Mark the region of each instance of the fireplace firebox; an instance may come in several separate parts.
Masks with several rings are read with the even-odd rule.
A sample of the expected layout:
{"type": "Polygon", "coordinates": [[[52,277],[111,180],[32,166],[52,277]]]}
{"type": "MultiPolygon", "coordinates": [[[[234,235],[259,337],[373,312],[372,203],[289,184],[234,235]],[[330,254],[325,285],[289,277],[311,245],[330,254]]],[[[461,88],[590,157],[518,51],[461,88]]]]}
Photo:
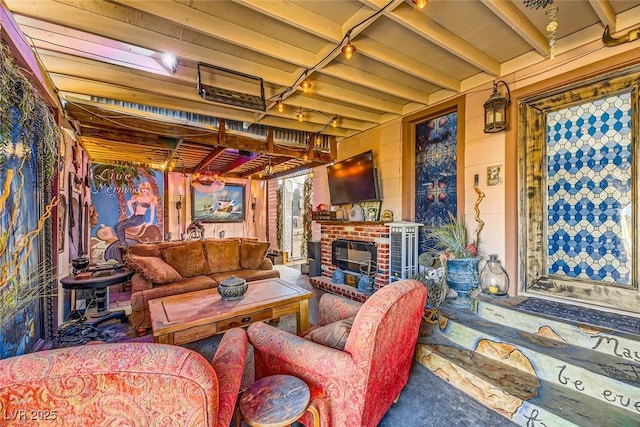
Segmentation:
{"type": "Polygon", "coordinates": [[[370,261],[376,262],[377,258],[377,251],[375,243],[369,242],[341,239],[332,241],[332,263],[341,269],[361,273],[361,266],[367,266],[370,261]]]}

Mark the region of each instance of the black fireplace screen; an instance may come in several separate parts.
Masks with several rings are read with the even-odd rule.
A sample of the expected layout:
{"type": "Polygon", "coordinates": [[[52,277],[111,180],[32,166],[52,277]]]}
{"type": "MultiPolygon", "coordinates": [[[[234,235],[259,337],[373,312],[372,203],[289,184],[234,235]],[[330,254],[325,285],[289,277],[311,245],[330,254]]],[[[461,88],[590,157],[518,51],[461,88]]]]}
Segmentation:
{"type": "Polygon", "coordinates": [[[377,260],[377,251],[375,243],[369,242],[340,239],[332,241],[332,264],[343,270],[361,272],[360,266],[366,266],[370,260],[376,262],[377,260]]]}

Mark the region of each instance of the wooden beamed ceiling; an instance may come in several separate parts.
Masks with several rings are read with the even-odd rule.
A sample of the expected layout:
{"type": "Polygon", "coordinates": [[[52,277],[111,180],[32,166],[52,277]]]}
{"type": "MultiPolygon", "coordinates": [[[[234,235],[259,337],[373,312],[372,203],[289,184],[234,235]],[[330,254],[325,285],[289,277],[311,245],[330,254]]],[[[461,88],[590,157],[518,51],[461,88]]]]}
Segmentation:
{"type": "MultiPolygon", "coordinates": [[[[423,10],[410,0],[217,0],[175,0],[153,1],[127,0],[4,0],[66,105],[68,118],[80,131],[80,139],[94,159],[161,164],[179,163],[186,169],[238,166],[227,173],[242,175],[270,159],[292,159],[278,165],[282,170],[329,162],[333,159],[326,147],[313,147],[317,133],[331,137],[332,143],[471,91],[491,93],[491,82],[502,79],[512,84],[513,74],[562,66],[554,57],[572,61],[603,48],[601,38],[606,25],[615,37],[640,27],[640,1],[616,0],[554,0],[552,5],[537,9],[525,6],[523,0],[430,0],[423,10]],[[263,78],[267,111],[257,111],[203,99],[196,89],[199,62],[263,78]],[[223,120],[302,132],[308,135],[297,144],[286,144],[263,137],[255,137],[223,125],[223,120]],[[112,101],[216,118],[222,125],[214,126],[117,105],[112,101]],[[551,6],[559,9],[553,56],[547,28],[551,6]],[[160,65],[163,52],[173,52],[180,61],[175,74],[160,65]],[[358,52],[348,61],[340,52],[348,37],[358,52]],[[232,151],[249,151],[257,155],[244,163],[232,151]],[[304,79],[313,85],[306,93],[299,85],[304,79]],[[279,99],[286,105],[281,112],[275,105],[279,99]],[[331,126],[332,119],[337,117],[337,126],[331,126]],[[211,154],[225,147],[216,157],[211,154]]],[[[251,89],[247,80],[220,74],[213,82],[219,89],[247,94],[251,89]]]]}

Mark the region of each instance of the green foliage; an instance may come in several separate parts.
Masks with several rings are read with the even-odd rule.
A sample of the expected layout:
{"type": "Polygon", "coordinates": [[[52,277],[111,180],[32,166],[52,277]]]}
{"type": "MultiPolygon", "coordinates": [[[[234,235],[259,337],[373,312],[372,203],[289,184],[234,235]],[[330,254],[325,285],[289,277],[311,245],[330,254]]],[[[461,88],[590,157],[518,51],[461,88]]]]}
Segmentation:
{"type": "MultiPolygon", "coordinates": [[[[21,133],[18,137],[29,143],[24,144],[25,155],[30,157],[32,146],[37,151],[41,161],[44,182],[49,186],[55,176],[59,158],[58,149],[61,136],[53,115],[49,108],[39,96],[36,90],[16,63],[7,45],[3,42],[0,46],[0,153],[11,153],[12,134],[16,117],[21,133]]],[[[4,167],[4,158],[0,163],[0,167],[4,167]]]]}
{"type": "Polygon", "coordinates": [[[278,248],[282,249],[282,245],[284,229],[284,223],[283,225],[284,219],[283,205],[284,191],[284,185],[280,184],[278,187],[276,195],[277,197],[276,203],[277,207],[277,225],[276,223],[277,229],[277,238],[278,248]]]}
{"type": "Polygon", "coordinates": [[[311,176],[307,176],[304,182],[303,193],[303,216],[302,214],[303,222],[303,238],[301,252],[306,257],[307,251],[306,242],[310,241],[312,236],[312,208],[313,186],[313,180],[311,176]]]}
{"type": "Polygon", "coordinates": [[[464,258],[475,257],[477,254],[476,246],[468,243],[467,229],[463,221],[457,220],[454,216],[450,214],[448,223],[443,226],[426,231],[426,235],[427,241],[432,244],[432,249],[429,253],[443,255],[448,258],[464,258]]]}

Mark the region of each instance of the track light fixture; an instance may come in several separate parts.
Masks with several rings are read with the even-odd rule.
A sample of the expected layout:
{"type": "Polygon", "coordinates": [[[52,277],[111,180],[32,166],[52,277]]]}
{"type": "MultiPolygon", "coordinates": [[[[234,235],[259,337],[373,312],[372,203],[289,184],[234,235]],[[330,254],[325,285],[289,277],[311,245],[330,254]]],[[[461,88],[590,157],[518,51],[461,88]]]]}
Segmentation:
{"type": "Polygon", "coordinates": [[[172,73],[175,74],[177,70],[177,68],[180,62],[178,58],[172,53],[166,52],[168,53],[163,53],[161,59],[161,63],[165,69],[166,69],[172,73]]]}

